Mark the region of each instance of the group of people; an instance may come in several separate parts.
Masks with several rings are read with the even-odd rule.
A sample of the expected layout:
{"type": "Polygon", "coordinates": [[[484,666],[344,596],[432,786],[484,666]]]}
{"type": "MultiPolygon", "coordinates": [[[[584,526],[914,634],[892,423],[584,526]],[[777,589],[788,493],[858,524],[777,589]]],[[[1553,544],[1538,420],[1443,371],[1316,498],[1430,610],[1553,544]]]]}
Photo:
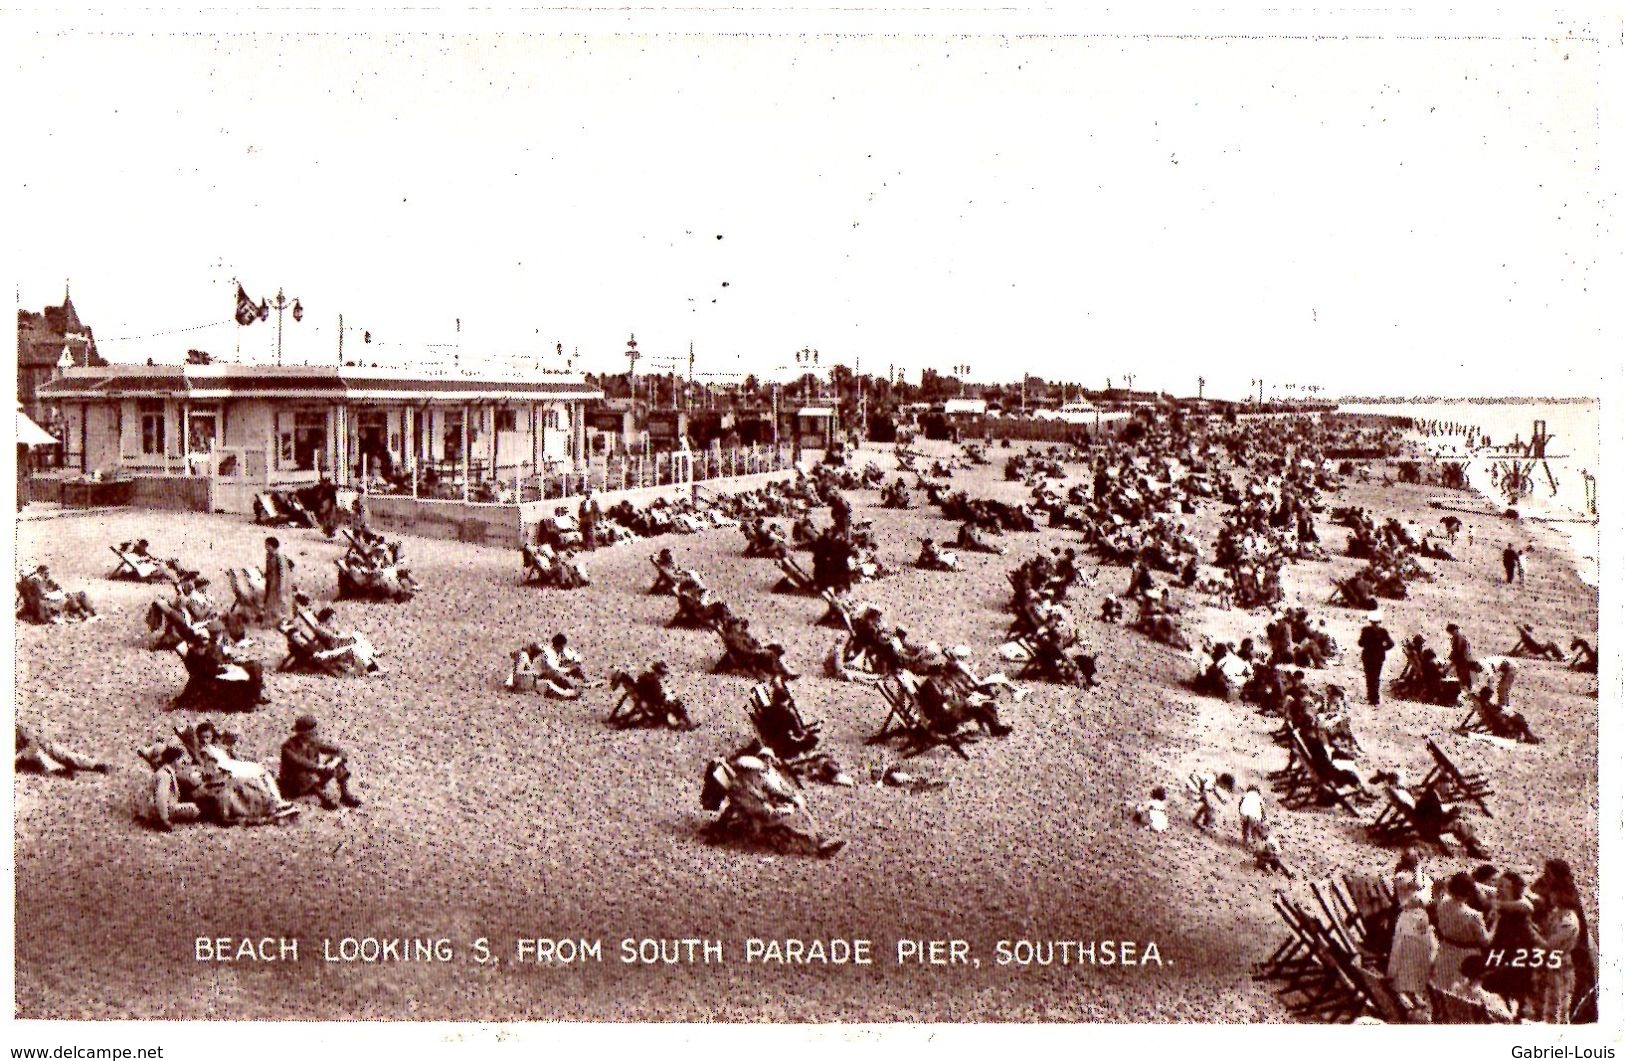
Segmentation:
{"type": "Polygon", "coordinates": [[[98,616],[85,591],[66,591],[52,576],[47,565],[41,564],[22,574],[16,585],[18,617],[36,624],[61,624],[89,621],[98,616]]]}
{"type": "Polygon", "coordinates": [[[229,732],[221,732],[208,720],[175,731],[175,736],[137,750],[153,771],[145,813],[148,823],[162,831],[171,831],[177,823],[206,822],[222,826],[259,825],[291,820],[299,813],[293,801],[314,795],[326,809],[361,806],[361,801],[351,789],[351,775],[345,750],[320,736],[315,716],[303,715],[295,721],[292,734],[280,746],[280,770],[275,776],[261,763],[239,755],[239,739],[229,732]]]}
{"type": "Polygon", "coordinates": [[[1564,1024],[1596,1020],[1596,957],[1593,938],[1569,863],[1562,859],[1547,860],[1533,881],[1517,871],[1485,863],[1435,882],[1429,875],[1420,851],[1404,850],[1387,884],[1394,896],[1392,909],[1373,926],[1378,950],[1385,950],[1388,981],[1418,1024],[1450,1021],[1452,1009],[1474,1012],[1491,1022],[1564,1024]]]}
{"type": "Polygon", "coordinates": [[[349,538],[349,547],[344,556],[337,560],[338,598],[343,599],[354,597],[401,602],[411,600],[419,587],[407,566],[402,545],[399,541],[389,542],[381,535],[374,533],[365,522],[363,502],[358,497],[355,520],[349,538]]]}

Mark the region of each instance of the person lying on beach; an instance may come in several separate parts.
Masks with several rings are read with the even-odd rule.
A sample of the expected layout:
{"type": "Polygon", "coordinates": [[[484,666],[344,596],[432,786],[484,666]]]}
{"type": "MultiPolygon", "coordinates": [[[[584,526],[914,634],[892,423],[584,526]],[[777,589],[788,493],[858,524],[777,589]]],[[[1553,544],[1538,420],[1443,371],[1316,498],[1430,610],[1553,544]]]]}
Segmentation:
{"type": "Polygon", "coordinates": [[[1571,640],[1571,650],[1574,654],[1569,661],[1570,669],[1578,672],[1594,674],[1598,672],[1598,664],[1597,653],[1591,643],[1581,638],[1576,637],[1571,640]]]}
{"type": "Polygon", "coordinates": [[[70,777],[81,771],[106,773],[111,769],[109,765],[42,738],[20,721],[15,724],[16,748],[14,768],[17,773],[36,772],[51,776],[70,777]]]}
{"type": "Polygon", "coordinates": [[[357,632],[342,633],[330,625],[336,618],[334,608],[326,607],[313,617],[307,608],[300,607],[298,617],[308,629],[320,656],[325,660],[335,661],[346,669],[362,675],[382,672],[374,648],[366,638],[357,632]]]}
{"type": "Polygon", "coordinates": [[[1504,653],[1508,656],[1563,661],[1568,657],[1555,642],[1547,641],[1543,642],[1536,636],[1531,624],[1521,622],[1517,626],[1519,641],[1504,653]]]}
{"type": "Polygon", "coordinates": [[[959,560],[956,554],[941,548],[935,540],[928,537],[921,537],[921,549],[916,561],[916,566],[924,570],[947,571],[955,571],[959,569],[959,560]]]}

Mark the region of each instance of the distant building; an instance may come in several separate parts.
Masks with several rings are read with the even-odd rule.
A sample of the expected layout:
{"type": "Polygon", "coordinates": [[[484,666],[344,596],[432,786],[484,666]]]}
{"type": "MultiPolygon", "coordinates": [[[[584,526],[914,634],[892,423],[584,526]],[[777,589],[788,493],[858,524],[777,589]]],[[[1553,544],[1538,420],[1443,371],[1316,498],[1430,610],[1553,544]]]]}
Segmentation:
{"type": "Polygon", "coordinates": [[[28,416],[37,421],[49,418],[36,396],[39,388],[59,374],[65,350],[73,367],[99,366],[106,363],[97,353],[92,329],[81,320],[66,290],[61,306],[48,306],[41,312],[18,310],[17,346],[18,354],[17,398],[28,416]]]}
{"type": "Polygon", "coordinates": [[[59,408],[68,469],[112,475],[208,475],[217,461],[246,489],[313,482],[323,476],[344,484],[371,477],[409,477],[420,470],[428,477],[505,481],[551,466],[576,467],[585,457],[587,440],[586,406],[603,394],[574,375],[517,380],[337,367],[217,365],[116,365],[71,369],[43,387],[40,398],[59,408]]]}

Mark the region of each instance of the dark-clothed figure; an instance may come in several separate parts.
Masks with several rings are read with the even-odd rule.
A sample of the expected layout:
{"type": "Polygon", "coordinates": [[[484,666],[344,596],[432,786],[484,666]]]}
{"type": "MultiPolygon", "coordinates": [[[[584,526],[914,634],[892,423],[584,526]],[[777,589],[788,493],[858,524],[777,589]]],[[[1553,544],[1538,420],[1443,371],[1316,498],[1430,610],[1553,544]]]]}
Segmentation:
{"type": "Polygon", "coordinates": [[[293,561],[282,553],[279,540],[273,536],[266,539],[264,623],[274,626],[293,615],[293,590],[292,579],[293,561]]]}
{"type": "Polygon", "coordinates": [[[1368,703],[1374,706],[1380,704],[1380,693],[1381,675],[1387,652],[1395,646],[1391,636],[1382,625],[1381,611],[1372,613],[1358,640],[1365,678],[1368,703]]]}
{"type": "Polygon", "coordinates": [[[1502,558],[1505,574],[1506,583],[1512,583],[1521,572],[1521,553],[1514,545],[1509,544],[1503,549],[1502,558]]]}
{"type": "Polygon", "coordinates": [[[293,735],[281,745],[279,787],[284,797],[290,800],[313,794],[318,796],[324,809],[336,809],[340,803],[348,807],[358,807],[362,802],[349,791],[350,772],[343,749],[317,736],[318,723],[312,716],[304,715],[295,722],[293,735]],[[336,802],[327,789],[330,784],[336,786],[339,797],[336,802]]]}

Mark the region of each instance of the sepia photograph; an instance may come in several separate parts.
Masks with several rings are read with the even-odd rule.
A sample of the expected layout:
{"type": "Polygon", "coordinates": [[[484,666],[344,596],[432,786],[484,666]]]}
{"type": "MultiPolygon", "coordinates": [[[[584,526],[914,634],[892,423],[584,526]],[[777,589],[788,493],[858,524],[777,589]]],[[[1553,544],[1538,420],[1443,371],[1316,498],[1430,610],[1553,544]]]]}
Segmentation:
{"type": "Polygon", "coordinates": [[[1622,20],[1544,12],[1432,18],[1413,10],[1070,18],[1047,10],[342,11],[30,11],[5,34],[13,151],[7,216],[17,320],[11,1026],[15,1057],[164,1057],[62,1052],[81,1030],[121,1021],[190,1052],[174,1022],[248,1022],[249,1050],[294,1049],[303,1024],[882,1025],[1295,1025],[1317,1051],[1338,1024],[1502,1025],[1506,1044],[1568,1043],[1611,1058],[1618,1027],[1618,923],[1604,850],[1616,841],[1618,668],[1599,653],[1605,576],[1600,470],[1617,437],[1617,175],[1606,154],[1622,20]]]}

